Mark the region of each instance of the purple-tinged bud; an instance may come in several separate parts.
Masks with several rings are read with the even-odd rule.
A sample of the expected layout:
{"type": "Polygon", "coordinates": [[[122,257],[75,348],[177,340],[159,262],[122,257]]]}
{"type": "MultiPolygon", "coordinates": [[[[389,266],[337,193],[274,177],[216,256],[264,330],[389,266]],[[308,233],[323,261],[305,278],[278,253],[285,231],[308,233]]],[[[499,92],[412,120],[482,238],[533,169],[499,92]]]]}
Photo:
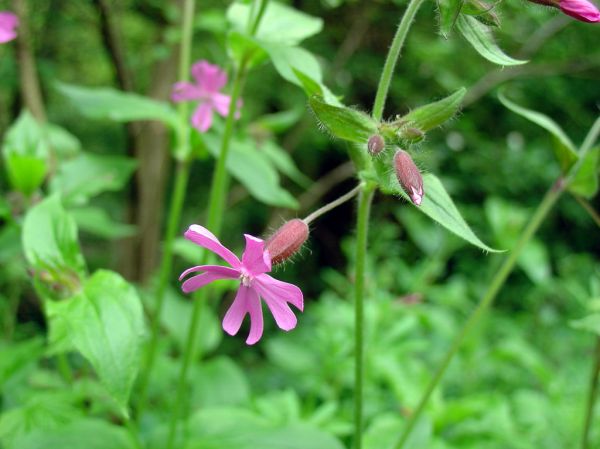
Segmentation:
{"type": "Polygon", "coordinates": [[[558,8],[562,10],[562,12],[580,21],[591,23],[600,23],[600,10],[591,1],[585,0],[528,0],[532,2],[558,8]]]}
{"type": "Polygon", "coordinates": [[[399,136],[412,142],[417,142],[421,141],[425,137],[425,133],[419,129],[414,127],[408,127],[403,129],[399,132],[399,136]]]}
{"type": "Polygon", "coordinates": [[[268,238],[265,244],[265,249],[270,253],[272,265],[276,265],[288,259],[299,250],[308,238],[309,232],[308,226],[302,219],[292,219],[281,226],[272,236],[268,238]]]}
{"type": "Polygon", "coordinates": [[[417,206],[421,204],[424,195],[423,182],[421,174],[411,157],[406,151],[399,149],[394,156],[394,167],[398,181],[403,189],[410,198],[413,203],[417,206]]]}
{"type": "Polygon", "coordinates": [[[385,142],[384,138],[380,135],[376,134],[371,136],[368,140],[367,145],[368,152],[373,156],[380,154],[384,150],[385,146],[385,142]]]}

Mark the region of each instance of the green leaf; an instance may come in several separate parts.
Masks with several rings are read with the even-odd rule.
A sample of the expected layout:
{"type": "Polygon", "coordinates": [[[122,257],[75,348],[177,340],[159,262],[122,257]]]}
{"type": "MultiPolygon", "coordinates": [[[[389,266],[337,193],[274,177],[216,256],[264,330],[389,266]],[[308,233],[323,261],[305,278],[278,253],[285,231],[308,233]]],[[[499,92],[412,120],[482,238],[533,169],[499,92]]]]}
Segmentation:
{"type": "Polygon", "coordinates": [[[457,25],[459,30],[465,38],[482,57],[495,64],[506,66],[518,65],[527,63],[528,61],[514,59],[504,53],[497,45],[494,41],[493,37],[488,27],[478,21],[475,17],[462,14],[458,16],[457,25]]]}
{"type": "Polygon", "coordinates": [[[438,0],[439,21],[440,33],[446,38],[448,38],[452,30],[455,25],[462,8],[464,4],[464,0],[438,0]]]}
{"type": "Polygon", "coordinates": [[[174,128],[178,127],[178,117],[174,109],[166,103],[150,99],[146,97],[109,88],[89,88],[61,83],[56,83],[57,88],[73,105],[79,112],[88,117],[96,119],[105,119],[120,122],[125,122],[145,120],[158,120],[174,128]]]}
{"type": "MultiPolygon", "coordinates": [[[[499,252],[499,250],[494,249],[485,244],[477,237],[464,220],[440,181],[434,174],[423,174],[424,193],[425,193],[421,206],[414,206],[419,210],[440,224],[453,233],[470,243],[486,251],[495,252],[499,252]]],[[[388,185],[397,193],[410,202],[409,198],[397,182],[394,177],[393,181],[388,181],[388,185]]]]}
{"type": "Polygon", "coordinates": [[[322,83],[322,72],[319,63],[313,54],[303,48],[281,44],[259,42],[259,44],[268,54],[277,72],[285,79],[290,82],[303,88],[305,87],[302,81],[298,77],[295,72],[296,70],[304,74],[319,85],[322,83]]]}
{"type": "Polygon", "coordinates": [[[583,159],[577,173],[569,184],[568,189],[573,193],[587,198],[591,198],[595,196],[598,190],[598,176],[600,157],[600,146],[589,150],[583,159]]]}
{"type": "MultiPolygon", "coordinates": [[[[237,180],[244,186],[253,197],[266,204],[294,209],[298,207],[298,203],[294,197],[279,185],[279,175],[268,157],[255,148],[254,143],[249,139],[235,137],[231,144],[227,162],[227,169],[232,175],[237,180]]],[[[204,137],[207,149],[214,157],[218,157],[219,137],[216,133],[207,133],[204,137]]]]}
{"type": "Polygon", "coordinates": [[[369,137],[378,133],[377,124],[371,117],[364,113],[347,107],[339,107],[326,103],[322,97],[314,96],[309,99],[309,104],[318,122],[333,136],[345,140],[366,145],[369,137]]]}
{"type": "MultiPolygon", "coordinates": [[[[256,33],[257,38],[266,42],[279,43],[294,45],[299,43],[303,40],[320,32],[323,26],[323,20],[309,15],[283,4],[276,2],[269,2],[256,33]]],[[[246,32],[251,11],[250,5],[246,5],[239,3],[233,3],[227,11],[227,18],[236,30],[242,33],[246,32]]]]}
{"type": "MultiPolygon", "coordinates": [[[[35,364],[38,357],[42,355],[44,343],[41,336],[20,342],[12,342],[9,344],[0,341],[0,353],[3,355],[0,358],[0,391],[2,391],[6,383],[12,378],[24,370],[27,366],[35,364]]],[[[0,431],[0,441],[1,439],[2,431],[0,431]]],[[[4,424],[0,424],[1,429],[4,424]]]]}
{"type": "Polygon", "coordinates": [[[65,301],[47,303],[47,312],[50,323],[57,320],[67,325],[70,344],[77,350],[91,363],[101,381],[120,406],[122,411],[126,414],[127,404],[132,387],[138,372],[141,355],[141,347],[145,333],[145,326],[142,306],[136,290],[118,274],[110,271],[99,270],[84,283],[82,291],[65,301]]]}
{"type": "Polygon", "coordinates": [[[578,159],[578,155],[574,145],[559,125],[547,116],[536,111],[524,108],[507,99],[502,91],[498,93],[498,98],[505,107],[543,128],[550,133],[555,139],[557,145],[554,145],[555,155],[557,158],[560,166],[563,173],[566,173],[569,169],[578,159]]]}
{"type": "Polygon", "coordinates": [[[12,187],[28,197],[38,189],[44,181],[48,168],[47,162],[49,153],[43,129],[28,111],[24,110],[6,133],[2,148],[3,155],[9,180],[12,187]]]}
{"type": "Polygon", "coordinates": [[[221,356],[215,359],[207,360],[202,363],[194,374],[195,379],[193,403],[198,404],[199,408],[232,406],[246,404],[250,399],[250,387],[243,371],[231,358],[221,356]]]}
{"type": "Polygon", "coordinates": [[[97,419],[87,418],[72,422],[68,425],[59,427],[52,430],[36,430],[20,439],[13,449],[80,449],[85,447],[85,449],[136,449],[137,447],[131,436],[123,427],[119,427],[97,419]]]}
{"type": "Polygon", "coordinates": [[[267,54],[255,39],[237,31],[231,31],[227,36],[227,47],[230,58],[235,61],[241,61],[244,57],[246,60],[247,68],[251,68],[257,66],[263,62],[268,58],[267,54]]]}
{"type": "Polygon", "coordinates": [[[83,207],[81,208],[71,209],[70,212],[80,230],[87,232],[96,236],[111,240],[115,239],[119,239],[132,236],[136,234],[136,226],[115,221],[109,215],[104,209],[96,207],[83,207]]]}
{"type": "Polygon", "coordinates": [[[78,138],[73,135],[65,129],[57,125],[47,123],[44,128],[48,141],[50,147],[53,153],[60,159],[67,159],[76,156],[81,150],[81,144],[78,138]]]}
{"type": "Polygon", "coordinates": [[[576,329],[588,331],[596,334],[600,336],[600,313],[595,313],[587,316],[581,319],[572,321],[570,322],[570,326],[576,329]]]}
{"type": "Polygon", "coordinates": [[[426,132],[436,127],[441,125],[452,118],[459,110],[464,96],[466,92],[466,88],[461,88],[449,96],[442,99],[436,102],[425,105],[417,108],[401,118],[400,121],[406,121],[408,126],[415,127],[421,131],[426,132]]]}
{"type": "Polygon", "coordinates": [[[78,157],[62,164],[50,184],[51,192],[59,192],[64,199],[65,203],[81,205],[87,203],[89,199],[105,191],[118,191],[122,189],[137,166],[137,161],[129,157],[106,155],[98,155],[83,153],[78,157]]]}
{"type": "Polygon", "coordinates": [[[287,176],[301,187],[307,188],[311,185],[312,180],[299,170],[291,156],[282,148],[277,145],[274,141],[269,140],[260,145],[260,151],[266,155],[271,162],[279,171],[287,176]]]}
{"type": "Polygon", "coordinates": [[[72,271],[82,276],[85,272],[85,264],[77,238],[77,228],[73,217],[64,210],[58,195],[54,195],[47,198],[30,209],[25,217],[23,225],[22,241],[25,255],[29,263],[34,267],[41,270],[49,270],[61,272],[68,272],[72,271]]]}

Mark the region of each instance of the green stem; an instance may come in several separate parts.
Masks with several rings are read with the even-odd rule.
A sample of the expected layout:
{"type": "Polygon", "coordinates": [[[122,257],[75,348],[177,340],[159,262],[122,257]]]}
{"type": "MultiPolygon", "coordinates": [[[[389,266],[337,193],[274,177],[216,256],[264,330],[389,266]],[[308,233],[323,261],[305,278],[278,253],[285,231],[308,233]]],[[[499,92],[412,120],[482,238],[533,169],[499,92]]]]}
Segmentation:
{"type": "Polygon", "coordinates": [[[364,358],[364,300],[365,270],[367,251],[368,229],[371,203],[374,195],[374,191],[373,187],[363,185],[358,198],[357,223],[355,257],[355,371],[354,398],[354,449],[361,449],[362,445],[363,411],[364,358]]]}
{"type": "MultiPolygon", "coordinates": [[[[151,334],[146,359],[142,369],[139,384],[137,410],[138,416],[144,411],[147,399],[147,390],[156,355],[160,331],[160,320],[164,304],[165,291],[172,273],[173,251],[173,245],[178,229],[186,193],[190,169],[189,157],[190,153],[189,108],[187,102],[181,102],[178,106],[179,124],[176,135],[176,154],[178,158],[175,176],[175,182],[171,198],[163,252],[159,272],[159,277],[155,299],[155,306],[152,316],[151,334]]],[[[195,0],[185,0],[182,10],[182,39],[180,44],[179,67],[179,79],[183,81],[188,80],[191,63],[191,47],[193,31],[193,20],[195,8],[195,0]]]]}
{"type": "MultiPolygon", "coordinates": [[[[208,209],[207,228],[216,235],[220,233],[225,206],[228,181],[226,166],[233,130],[238,99],[240,98],[242,87],[246,72],[245,58],[236,71],[233,83],[230,107],[226,121],[225,128],[222,138],[220,150],[212,180],[208,209]]],[[[206,301],[207,289],[201,289],[195,296],[192,314],[185,347],[182,366],[179,374],[173,412],[171,415],[166,449],[171,449],[175,441],[178,420],[181,414],[181,408],[185,398],[188,371],[196,349],[195,345],[202,310],[206,301]]],[[[207,252],[200,264],[205,264],[209,256],[207,252]]]]}
{"type": "Polygon", "coordinates": [[[57,355],[57,362],[59,371],[67,385],[72,385],[74,379],[72,371],[66,354],[62,353],[57,355]]]}
{"type": "Polygon", "coordinates": [[[587,400],[586,412],[583,431],[582,435],[581,446],[582,449],[589,449],[590,447],[589,435],[591,427],[595,403],[598,391],[598,384],[600,376],[600,337],[596,338],[594,365],[590,381],[589,393],[587,400]]]}
{"type": "MultiPolygon", "coordinates": [[[[259,10],[255,20],[253,22],[249,30],[251,35],[255,35],[256,32],[264,14],[265,13],[268,2],[268,0],[261,0],[259,10]]],[[[254,7],[254,2],[253,5],[254,7]]]]}
{"type": "Polygon", "coordinates": [[[406,37],[416,13],[424,0],[411,0],[399,24],[388,53],[386,61],[382,72],[377,91],[373,108],[372,116],[377,121],[381,121],[383,114],[384,107],[394,70],[406,37]]]}
{"type": "Polygon", "coordinates": [[[431,395],[443,377],[447,368],[463,342],[490,306],[509,275],[512,271],[519,256],[524,248],[538,229],[564,190],[564,181],[560,178],[546,194],[528,223],[519,240],[511,252],[505,259],[489,285],[485,294],[467,320],[460,332],[456,337],[428,385],[415,411],[409,419],[398,442],[394,447],[398,449],[403,448],[415,425],[422,413],[431,395]]]}

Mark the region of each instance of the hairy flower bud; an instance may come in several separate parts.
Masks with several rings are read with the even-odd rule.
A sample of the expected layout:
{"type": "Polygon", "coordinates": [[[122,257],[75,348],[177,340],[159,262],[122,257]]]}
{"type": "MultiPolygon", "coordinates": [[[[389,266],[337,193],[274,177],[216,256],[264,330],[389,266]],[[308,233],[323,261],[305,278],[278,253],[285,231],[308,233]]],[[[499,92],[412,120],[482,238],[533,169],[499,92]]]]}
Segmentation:
{"type": "Polygon", "coordinates": [[[384,150],[385,146],[385,142],[384,138],[380,135],[376,134],[369,137],[367,144],[367,148],[369,153],[373,156],[380,154],[384,150]]]}
{"type": "Polygon", "coordinates": [[[399,133],[399,137],[410,141],[415,143],[423,140],[425,136],[425,133],[419,129],[415,127],[407,127],[402,129],[399,133]]]}
{"type": "Polygon", "coordinates": [[[272,265],[276,265],[286,260],[298,251],[307,240],[309,233],[308,225],[302,219],[293,219],[283,224],[271,237],[266,240],[265,249],[270,253],[272,265]]]}
{"type": "Polygon", "coordinates": [[[588,0],[528,0],[532,2],[558,8],[562,10],[562,12],[580,21],[591,23],[600,23],[600,10],[596,7],[594,3],[588,0]]]}
{"type": "Polygon", "coordinates": [[[410,156],[406,151],[399,149],[394,156],[394,167],[397,178],[402,188],[410,198],[413,203],[417,206],[421,204],[424,195],[422,175],[410,156]]]}

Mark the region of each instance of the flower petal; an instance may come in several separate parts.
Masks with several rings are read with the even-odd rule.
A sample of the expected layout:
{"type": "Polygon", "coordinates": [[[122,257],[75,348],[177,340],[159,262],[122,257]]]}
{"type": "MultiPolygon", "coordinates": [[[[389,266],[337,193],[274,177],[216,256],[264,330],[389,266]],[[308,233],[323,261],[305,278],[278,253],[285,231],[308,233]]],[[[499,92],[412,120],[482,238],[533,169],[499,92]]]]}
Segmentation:
{"type": "Polygon", "coordinates": [[[212,105],[208,101],[200,104],[196,109],[191,119],[191,123],[194,128],[203,133],[207,131],[211,127],[213,119],[212,105]]]}
{"type": "Polygon", "coordinates": [[[245,343],[249,345],[253,345],[262,337],[263,331],[263,319],[261,303],[259,296],[255,289],[249,288],[247,300],[248,311],[250,315],[250,331],[245,343]]]}
{"type": "Polygon", "coordinates": [[[228,114],[231,101],[231,96],[220,93],[215,93],[211,95],[211,101],[214,108],[221,116],[226,117],[228,114]]]}
{"type": "Polygon", "coordinates": [[[195,266],[190,268],[186,270],[180,275],[179,279],[180,281],[186,276],[190,273],[195,272],[202,271],[222,276],[223,278],[234,279],[239,278],[240,274],[239,271],[232,268],[222,266],[212,265],[204,265],[200,266],[195,266]]]}
{"type": "Polygon", "coordinates": [[[245,250],[242,256],[242,264],[249,272],[253,277],[263,273],[271,271],[271,262],[269,253],[264,250],[264,241],[251,235],[245,234],[246,244],[245,250]]]}
{"type": "Polygon", "coordinates": [[[233,267],[237,269],[241,267],[241,263],[237,256],[224,246],[220,242],[212,233],[202,226],[194,224],[190,226],[188,230],[184,233],[185,238],[217,254],[233,267]]]}
{"type": "Polygon", "coordinates": [[[171,99],[176,102],[195,100],[198,100],[204,98],[201,89],[197,86],[191,83],[187,82],[178,82],[173,85],[173,91],[171,95],[171,99]]]}
{"type": "Polygon", "coordinates": [[[201,87],[208,94],[217,92],[225,86],[227,82],[227,74],[216,65],[211,64],[207,61],[202,60],[194,64],[191,69],[191,73],[199,87],[201,87]]]}
{"type": "Polygon", "coordinates": [[[259,284],[261,289],[261,296],[263,291],[266,290],[275,297],[282,299],[292,304],[301,311],[303,311],[303,294],[298,286],[278,280],[267,274],[261,274],[254,279],[254,285],[259,284]]]}
{"type": "Polygon", "coordinates": [[[237,292],[235,299],[225,314],[222,324],[224,331],[233,336],[238,332],[245,316],[248,311],[247,299],[250,288],[241,285],[237,292]]]}
{"type": "Polygon", "coordinates": [[[271,290],[263,285],[259,282],[255,282],[254,287],[262,298],[264,299],[272,314],[279,328],[288,331],[296,327],[297,319],[293,312],[288,305],[285,298],[279,296],[271,290]]]}
{"type": "Polygon", "coordinates": [[[12,40],[17,37],[16,29],[19,24],[19,19],[15,14],[8,12],[0,12],[0,43],[5,43],[12,40]]]}
{"type": "Polygon", "coordinates": [[[188,279],[184,282],[181,287],[184,293],[189,293],[198,289],[214,281],[222,279],[230,279],[230,278],[219,274],[206,272],[205,273],[192,277],[188,279]]]}

